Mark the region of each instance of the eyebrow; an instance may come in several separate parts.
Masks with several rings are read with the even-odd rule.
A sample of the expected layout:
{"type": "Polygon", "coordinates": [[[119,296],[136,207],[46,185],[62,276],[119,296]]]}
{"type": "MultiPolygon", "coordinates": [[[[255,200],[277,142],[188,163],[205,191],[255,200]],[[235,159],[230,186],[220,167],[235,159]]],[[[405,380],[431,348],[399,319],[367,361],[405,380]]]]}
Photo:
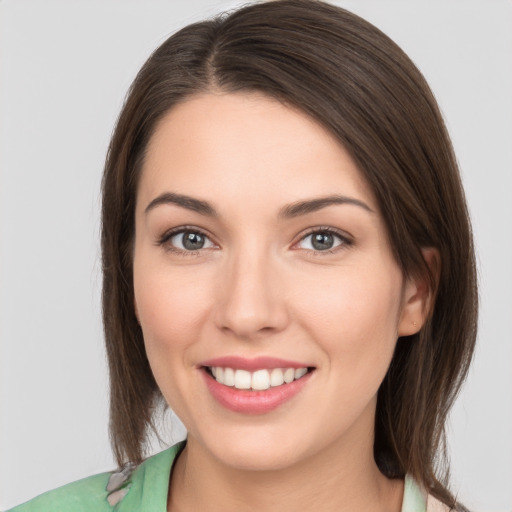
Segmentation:
{"type": "MultiPolygon", "coordinates": [[[[375,212],[367,204],[360,200],[353,198],[340,195],[332,195],[328,196],[306,200],[297,201],[281,208],[278,214],[278,219],[289,219],[315,212],[328,206],[348,204],[357,206],[371,213],[375,212]]],[[[190,196],[170,192],[166,192],[158,196],[149,203],[145,210],[146,214],[158,206],[163,205],[173,204],[195,212],[208,217],[218,218],[219,216],[214,207],[206,201],[194,198],[190,196]]]]}
{"type": "Polygon", "coordinates": [[[189,196],[170,192],[166,192],[158,196],[149,203],[145,210],[146,214],[155,208],[161,205],[174,204],[198,213],[205,216],[218,217],[216,210],[206,201],[197,199],[189,196]]]}
{"type": "Polygon", "coordinates": [[[339,205],[348,204],[358,206],[371,213],[375,213],[367,204],[360,200],[353,198],[340,195],[331,195],[329,196],[295,202],[282,208],[279,213],[279,218],[287,219],[311,213],[319,210],[331,205],[339,205]]]}

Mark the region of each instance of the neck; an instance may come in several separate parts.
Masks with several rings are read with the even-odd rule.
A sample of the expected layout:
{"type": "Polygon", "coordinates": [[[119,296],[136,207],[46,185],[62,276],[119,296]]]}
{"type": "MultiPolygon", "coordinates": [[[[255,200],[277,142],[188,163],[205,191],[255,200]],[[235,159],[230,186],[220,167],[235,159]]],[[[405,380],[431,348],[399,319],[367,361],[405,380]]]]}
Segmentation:
{"type": "Polygon", "coordinates": [[[315,510],[345,512],[360,510],[387,512],[400,512],[403,494],[403,481],[387,479],[378,469],[373,458],[373,438],[371,434],[364,444],[365,450],[361,450],[361,443],[348,443],[344,446],[330,446],[311,457],[285,469],[273,470],[249,471],[227,466],[203,449],[200,444],[190,437],[184,450],[176,462],[171,479],[168,510],[174,512],[198,510],[208,510],[212,512],[241,512],[259,510],[282,512],[301,510],[315,510]]]}

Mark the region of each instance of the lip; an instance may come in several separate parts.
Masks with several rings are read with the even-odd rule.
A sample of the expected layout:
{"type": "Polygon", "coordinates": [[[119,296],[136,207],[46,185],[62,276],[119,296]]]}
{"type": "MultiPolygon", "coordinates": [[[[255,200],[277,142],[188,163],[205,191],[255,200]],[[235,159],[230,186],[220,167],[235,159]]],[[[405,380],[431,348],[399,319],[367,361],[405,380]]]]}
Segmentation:
{"type": "Polygon", "coordinates": [[[220,367],[246,370],[252,372],[262,369],[287,368],[294,368],[294,369],[311,367],[311,365],[305,364],[300,362],[287,360],[268,356],[262,356],[250,359],[237,356],[226,356],[210,359],[199,364],[198,367],[220,367]]]}
{"type": "MultiPolygon", "coordinates": [[[[219,404],[230,411],[251,415],[255,415],[268,413],[288,402],[300,392],[308,382],[314,372],[309,372],[299,379],[287,384],[282,384],[281,386],[271,387],[266,390],[261,391],[247,390],[240,390],[233,387],[229,387],[219,383],[209,374],[203,366],[200,370],[206,386],[213,397],[219,404]]],[[[223,366],[220,364],[216,364],[212,366],[223,366]]]]}

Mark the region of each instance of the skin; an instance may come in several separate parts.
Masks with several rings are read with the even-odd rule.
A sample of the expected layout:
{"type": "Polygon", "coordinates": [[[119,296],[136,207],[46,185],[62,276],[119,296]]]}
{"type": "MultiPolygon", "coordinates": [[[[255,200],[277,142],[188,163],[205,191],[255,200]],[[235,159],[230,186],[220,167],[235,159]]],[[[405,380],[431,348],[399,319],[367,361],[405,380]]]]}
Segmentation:
{"type": "Polygon", "coordinates": [[[150,142],[137,194],[134,264],[135,309],[143,331],[149,361],[163,396],[188,428],[188,442],[172,473],[168,510],[280,510],[379,510],[400,511],[404,481],[387,479],[379,471],[373,459],[374,418],[377,392],[390,363],[398,336],[418,332],[425,318],[430,294],[421,279],[406,280],[392,254],[386,228],[372,191],[346,151],[323,127],[303,113],[259,94],[213,92],[197,95],[174,107],[160,122],[150,142]],[[250,415],[230,411],[219,404],[208,391],[199,364],[209,358],[233,355],[249,358],[271,356],[297,361],[316,368],[302,390],[289,401],[266,414],[250,415]],[[356,199],[363,204],[336,204],[293,218],[280,218],[278,212],[287,204],[334,194],[356,199]],[[164,193],[183,194],[209,202],[219,214],[216,219],[168,202],[146,210],[149,204],[164,193]],[[191,255],[171,251],[183,248],[181,235],[162,239],[171,229],[183,227],[206,234],[205,246],[191,255]],[[315,250],[307,229],[337,229],[344,238],[334,237],[332,251],[315,250]]]}

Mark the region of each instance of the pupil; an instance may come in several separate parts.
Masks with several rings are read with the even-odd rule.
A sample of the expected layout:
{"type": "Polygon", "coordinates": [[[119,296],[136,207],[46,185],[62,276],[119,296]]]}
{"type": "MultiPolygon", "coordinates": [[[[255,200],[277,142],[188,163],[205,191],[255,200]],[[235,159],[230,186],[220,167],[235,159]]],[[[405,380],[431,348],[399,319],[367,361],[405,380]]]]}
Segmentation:
{"type": "Polygon", "coordinates": [[[331,248],[333,244],[333,235],[326,233],[318,233],[313,236],[312,243],[313,247],[317,250],[323,250],[331,248]]]}
{"type": "Polygon", "coordinates": [[[201,234],[189,232],[183,235],[183,245],[186,249],[193,250],[201,249],[204,244],[204,238],[201,234]]]}

